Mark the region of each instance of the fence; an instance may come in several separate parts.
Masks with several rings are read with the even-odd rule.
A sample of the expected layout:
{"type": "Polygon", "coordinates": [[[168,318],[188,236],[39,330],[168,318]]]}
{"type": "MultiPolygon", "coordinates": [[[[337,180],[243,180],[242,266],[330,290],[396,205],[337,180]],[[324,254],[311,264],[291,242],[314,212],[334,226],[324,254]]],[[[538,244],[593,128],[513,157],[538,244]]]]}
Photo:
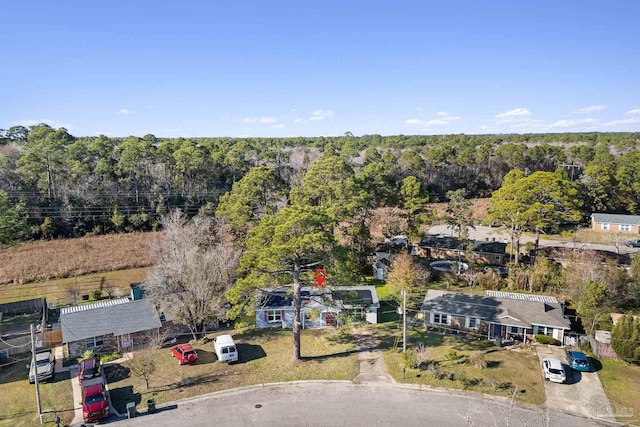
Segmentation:
{"type": "Polygon", "coordinates": [[[8,303],[0,304],[0,311],[5,315],[16,315],[43,312],[44,307],[46,307],[46,298],[36,298],[34,299],[14,302],[8,303]]]}
{"type": "Polygon", "coordinates": [[[589,342],[591,346],[596,357],[603,359],[618,359],[617,355],[612,348],[610,344],[601,343],[594,338],[589,337],[589,342]]]}

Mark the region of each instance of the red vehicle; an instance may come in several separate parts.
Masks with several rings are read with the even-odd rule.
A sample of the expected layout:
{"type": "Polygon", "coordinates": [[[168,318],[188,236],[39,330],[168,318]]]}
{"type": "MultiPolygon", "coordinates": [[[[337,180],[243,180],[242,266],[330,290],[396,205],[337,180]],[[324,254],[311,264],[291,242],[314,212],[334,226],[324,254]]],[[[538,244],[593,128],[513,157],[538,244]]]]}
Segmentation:
{"type": "Polygon", "coordinates": [[[86,359],[82,360],[79,367],[78,376],[79,381],[81,385],[84,380],[100,376],[99,359],[93,357],[86,359]]]}
{"type": "Polygon", "coordinates": [[[107,418],[109,415],[109,406],[105,387],[101,377],[96,377],[91,379],[87,379],[82,382],[82,409],[84,422],[95,422],[101,419],[107,418]]]}
{"type": "Polygon", "coordinates": [[[189,363],[194,363],[198,358],[197,354],[194,348],[189,344],[179,344],[171,347],[171,352],[172,356],[177,358],[180,365],[183,365],[189,363]]]}

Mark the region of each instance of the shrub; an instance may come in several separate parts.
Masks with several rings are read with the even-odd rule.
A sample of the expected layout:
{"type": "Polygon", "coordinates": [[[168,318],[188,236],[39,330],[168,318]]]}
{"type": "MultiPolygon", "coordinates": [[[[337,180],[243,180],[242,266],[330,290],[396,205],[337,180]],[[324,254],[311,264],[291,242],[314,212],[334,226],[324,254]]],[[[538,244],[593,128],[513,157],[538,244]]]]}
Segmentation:
{"type": "Polygon", "coordinates": [[[446,373],[442,371],[438,364],[431,364],[429,367],[429,371],[431,375],[432,375],[434,379],[441,380],[445,378],[446,373]]]}
{"type": "Polygon", "coordinates": [[[541,344],[557,344],[558,342],[555,338],[542,334],[536,334],[535,337],[536,342],[540,343],[541,344]]]}
{"type": "Polygon", "coordinates": [[[119,359],[122,356],[117,352],[112,352],[112,353],[100,355],[100,359],[101,363],[106,363],[115,360],[119,359]]]}
{"type": "Polygon", "coordinates": [[[477,368],[481,369],[485,369],[488,365],[486,360],[485,359],[485,354],[483,353],[476,353],[467,359],[467,363],[477,368]]]}
{"type": "Polygon", "coordinates": [[[88,359],[94,357],[94,353],[95,354],[93,350],[85,350],[82,357],[84,359],[88,359]]]}
{"type": "Polygon", "coordinates": [[[449,360],[457,360],[464,356],[458,354],[456,350],[450,349],[445,356],[446,359],[449,360]]]}
{"type": "Polygon", "coordinates": [[[631,314],[627,314],[622,317],[614,327],[611,336],[611,346],[616,353],[621,359],[631,363],[640,363],[640,320],[635,320],[631,314]]]}
{"type": "Polygon", "coordinates": [[[91,294],[91,299],[96,300],[100,300],[102,297],[102,292],[100,289],[96,289],[96,290],[91,291],[90,296],[91,294]]]}

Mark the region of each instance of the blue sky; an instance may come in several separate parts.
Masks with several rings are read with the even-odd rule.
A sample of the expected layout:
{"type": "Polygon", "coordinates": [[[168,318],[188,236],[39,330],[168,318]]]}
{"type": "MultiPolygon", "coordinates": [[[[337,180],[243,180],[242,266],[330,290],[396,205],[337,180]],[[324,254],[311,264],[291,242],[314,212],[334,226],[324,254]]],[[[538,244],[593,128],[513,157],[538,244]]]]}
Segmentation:
{"type": "Polygon", "coordinates": [[[157,136],[299,136],[383,134],[506,133],[582,131],[640,131],[640,2],[630,1],[423,1],[202,1],[115,1],[99,2],[8,1],[3,4],[0,31],[0,128],[44,122],[56,127],[63,126],[76,136],[106,135],[117,136],[153,134],[157,136]]]}

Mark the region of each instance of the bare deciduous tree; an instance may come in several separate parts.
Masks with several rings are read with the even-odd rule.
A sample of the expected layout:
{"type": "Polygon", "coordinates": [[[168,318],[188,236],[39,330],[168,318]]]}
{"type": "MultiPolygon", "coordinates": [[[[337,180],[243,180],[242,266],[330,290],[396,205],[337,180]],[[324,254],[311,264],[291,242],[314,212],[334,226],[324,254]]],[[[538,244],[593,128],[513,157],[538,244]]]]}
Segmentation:
{"type": "Polygon", "coordinates": [[[174,320],[187,325],[195,340],[204,331],[207,323],[222,315],[226,301],[225,293],[234,281],[239,254],[233,247],[224,223],[200,216],[193,217],[189,222],[180,211],[174,211],[162,218],[164,233],[162,237],[151,249],[155,267],[141,286],[149,297],[159,306],[160,310],[172,316],[174,320]]]}

